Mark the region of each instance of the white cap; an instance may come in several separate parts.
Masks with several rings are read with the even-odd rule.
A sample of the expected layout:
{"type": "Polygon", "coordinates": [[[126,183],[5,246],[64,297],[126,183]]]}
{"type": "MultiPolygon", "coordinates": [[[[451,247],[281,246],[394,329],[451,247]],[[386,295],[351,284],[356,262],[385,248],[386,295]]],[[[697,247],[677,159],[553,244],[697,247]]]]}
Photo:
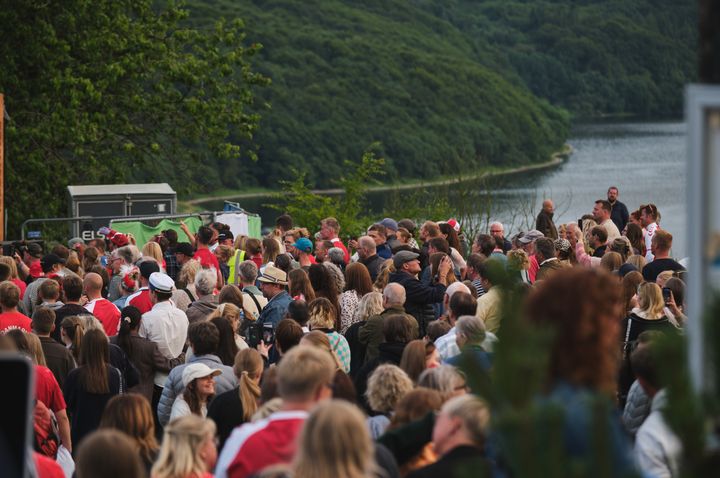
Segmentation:
{"type": "Polygon", "coordinates": [[[163,273],[159,272],[155,272],[150,275],[149,280],[149,286],[150,290],[152,290],[163,293],[172,293],[174,286],[174,281],[167,275],[163,273]]]}
{"type": "Polygon", "coordinates": [[[184,388],[185,387],[194,380],[198,378],[203,378],[209,376],[218,376],[223,372],[219,369],[213,369],[209,367],[203,363],[193,363],[186,366],[183,371],[182,376],[182,380],[184,388]]]}

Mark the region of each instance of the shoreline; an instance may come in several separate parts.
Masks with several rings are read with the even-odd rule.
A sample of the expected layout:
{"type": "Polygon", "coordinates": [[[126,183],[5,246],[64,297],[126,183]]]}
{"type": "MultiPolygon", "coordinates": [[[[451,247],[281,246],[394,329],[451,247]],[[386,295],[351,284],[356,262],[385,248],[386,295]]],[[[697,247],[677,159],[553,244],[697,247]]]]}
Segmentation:
{"type": "MultiPolygon", "coordinates": [[[[566,162],[575,150],[567,142],[562,149],[552,154],[551,159],[542,163],[520,166],[499,171],[489,171],[461,178],[448,178],[433,180],[419,180],[408,183],[394,184],[383,184],[368,187],[367,192],[376,192],[415,189],[419,187],[435,187],[456,184],[482,179],[501,177],[554,168],[566,162]]],[[[270,190],[235,194],[227,194],[177,201],[184,206],[194,206],[213,201],[243,199],[265,197],[282,192],[278,190],[270,190]]],[[[332,195],[342,194],[344,190],[340,188],[331,188],[327,189],[312,189],[313,194],[332,195]]]]}

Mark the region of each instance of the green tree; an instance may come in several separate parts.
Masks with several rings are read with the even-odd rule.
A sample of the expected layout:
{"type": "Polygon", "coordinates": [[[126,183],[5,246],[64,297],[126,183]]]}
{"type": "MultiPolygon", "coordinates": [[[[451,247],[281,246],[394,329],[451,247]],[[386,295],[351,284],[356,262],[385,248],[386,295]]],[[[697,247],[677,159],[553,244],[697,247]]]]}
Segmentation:
{"type": "Polygon", "coordinates": [[[253,70],[249,59],[261,49],[259,44],[245,45],[242,21],[217,21],[212,28],[202,30],[186,26],[187,11],[174,3],[148,0],[50,0],[43,2],[21,0],[4,2],[0,11],[0,59],[0,89],[6,96],[6,107],[10,116],[6,133],[7,204],[12,236],[23,218],[64,215],[65,185],[75,183],[83,184],[137,180],[168,180],[181,191],[217,185],[217,166],[244,157],[255,158],[253,139],[259,123],[259,108],[254,106],[254,90],[270,81],[253,70]]]}

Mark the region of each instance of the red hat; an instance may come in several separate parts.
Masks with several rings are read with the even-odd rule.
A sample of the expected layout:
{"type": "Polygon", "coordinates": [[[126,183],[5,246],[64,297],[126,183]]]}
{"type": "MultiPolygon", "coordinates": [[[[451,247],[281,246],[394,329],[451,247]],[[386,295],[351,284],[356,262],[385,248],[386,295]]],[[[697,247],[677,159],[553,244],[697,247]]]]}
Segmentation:
{"type": "Polygon", "coordinates": [[[128,236],[116,231],[110,230],[109,234],[106,236],[115,246],[120,247],[127,246],[130,242],[128,236]]]}
{"type": "Polygon", "coordinates": [[[454,218],[450,218],[447,222],[447,224],[451,226],[456,232],[460,232],[460,226],[459,222],[455,219],[454,218]]]}

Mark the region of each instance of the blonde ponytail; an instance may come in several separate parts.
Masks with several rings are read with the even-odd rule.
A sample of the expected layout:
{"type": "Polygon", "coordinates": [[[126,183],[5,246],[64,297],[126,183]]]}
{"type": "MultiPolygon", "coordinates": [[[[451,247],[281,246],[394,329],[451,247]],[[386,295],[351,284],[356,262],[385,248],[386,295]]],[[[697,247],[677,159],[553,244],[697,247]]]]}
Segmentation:
{"type": "Polygon", "coordinates": [[[259,379],[263,371],[263,362],[262,357],[258,351],[254,349],[249,348],[240,351],[236,356],[233,369],[235,374],[238,378],[239,384],[239,398],[241,402],[243,410],[243,419],[248,422],[258,409],[258,401],[260,397],[260,392],[259,379]]]}

